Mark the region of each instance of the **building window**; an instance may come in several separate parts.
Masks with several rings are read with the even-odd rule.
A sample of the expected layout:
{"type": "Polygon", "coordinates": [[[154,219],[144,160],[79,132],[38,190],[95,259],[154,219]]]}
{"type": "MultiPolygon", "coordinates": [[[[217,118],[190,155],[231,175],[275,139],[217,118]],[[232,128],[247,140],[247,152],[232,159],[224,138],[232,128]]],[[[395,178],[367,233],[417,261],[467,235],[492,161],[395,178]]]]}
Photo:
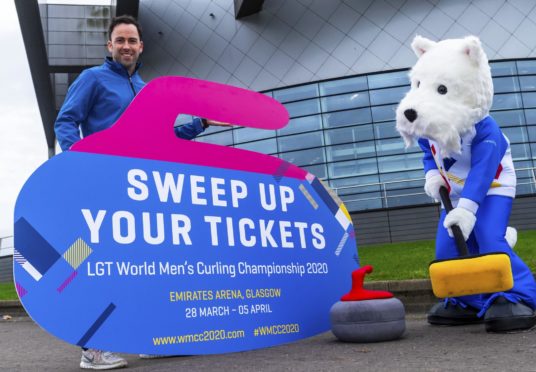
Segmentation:
{"type": "MultiPolygon", "coordinates": [[[[395,114],[398,103],[410,88],[408,69],[336,79],[275,90],[264,93],[278,100],[287,108],[291,118],[289,124],[284,128],[274,131],[244,128],[226,129],[211,128],[199,140],[242,148],[274,155],[303,168],[324,180],[337,192],[350,211],[431,203],[431,199],[423,193],[424,178],[421,149],[416,145],[407,149],[395,128],[395,114]]],[[[536,160],[536,64],[536,60],[500,61],[490,63],[495,92],[491,114],[499,124],[510,141],[518,179],[517,195],[536,192],[532,177],[536,160]]]]}

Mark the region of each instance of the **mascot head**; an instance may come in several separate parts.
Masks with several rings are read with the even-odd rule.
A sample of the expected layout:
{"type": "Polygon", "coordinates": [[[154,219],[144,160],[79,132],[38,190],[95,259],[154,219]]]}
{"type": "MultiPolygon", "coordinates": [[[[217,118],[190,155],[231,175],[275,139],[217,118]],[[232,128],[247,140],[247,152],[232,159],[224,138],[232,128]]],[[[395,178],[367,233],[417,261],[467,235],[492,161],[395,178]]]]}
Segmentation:
{"type": "Polygon", "coordinates": [[[474,36],[469,36],[462,39],[451,39],[435,42],[417,35],[412,43],[412,48],[419,59],[410,72],[411,88],[399,105],[396,114],[396,127],[403,138],[407,147],[412,146],[414,138],[423,137],[436,141],[443,150],[445,157],[461,151],[461,136],[470,131],[474,125],[488,115],[492,103],[493,87],[490,69],[487,58],[478,38],[474,36]]]}

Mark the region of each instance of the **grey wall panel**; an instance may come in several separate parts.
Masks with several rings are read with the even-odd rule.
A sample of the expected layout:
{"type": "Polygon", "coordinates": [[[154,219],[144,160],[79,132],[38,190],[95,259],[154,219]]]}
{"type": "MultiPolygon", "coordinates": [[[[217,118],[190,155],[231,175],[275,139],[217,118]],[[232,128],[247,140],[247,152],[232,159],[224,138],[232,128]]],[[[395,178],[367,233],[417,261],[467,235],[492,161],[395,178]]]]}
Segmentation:
{"type": "MultiPolygon", "coordinates": [[[[355,228],[358,245],[381,244],[381,243],[413,241],[434,239],[439,215],[439,205],[432,205],[423,207],[367,212],[352,214],[355,228]]],[[[532,230],[536,229],[536,197],[531,196],[529,197],[521,197],[514,200],[512,212],[509,225],[519,230],[532,230]]]]}
{"type": "Polygon", "coordinates": [[[386,211],[381,211],[379,212],[372,212],[352,215],[353,220],[356,233],[356,239],[358,246],[364,245],[390,242],[390,235],[388,219],[388,215],[386,211]]]}
{"type": "Polygon", "coordinates": [[[529,230],[536,229],[536,197],[533,196],[529,197],[519,197],[514,200],[513,210],[511,215],[509,224],[519,230],[529,230]]]}
{"type": "Polygon", "coordinates": [[[391,230],[391,240],[394,242],[410,241],[432,239],[435,237],[435,232],[439,215],[438,210],[438,206],[434,205],[435,206],[429,206],[399,210],[390,211],[389,215],[391,230]]]}
{"type": "Polygon", "coordinates": [[[14,281],[13,280],[13,256],[2,256],[4,257],[0,257],[0,283],[5,283],[14,281]]]}
{"type": "Polygon", "coordinates": [[[380,211],[357,213],[352,215],[356,231],[357,240],[359,245],[378,244],[383,243],[432,239],[434,238],[439,214],[437,205],[423,207],[388,210],[380,211]]]}

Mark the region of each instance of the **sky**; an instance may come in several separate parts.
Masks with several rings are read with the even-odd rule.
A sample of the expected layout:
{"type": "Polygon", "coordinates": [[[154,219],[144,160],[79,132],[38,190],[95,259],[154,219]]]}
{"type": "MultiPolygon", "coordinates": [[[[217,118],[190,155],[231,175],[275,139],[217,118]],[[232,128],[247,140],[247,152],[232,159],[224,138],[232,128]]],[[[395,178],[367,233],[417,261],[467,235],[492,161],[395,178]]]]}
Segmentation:
{"type": "Polygon", "coordinates": [[[2,51],[2,57],[0,61],[0,81],[1,85],[0,94],[0,237],[13,235],[13,218],[15,202],[20,190],[28,178],[48,157],[48,151],[43,127],[39,112],[16,11],[13,0],[0,1],[0,47],[2,51]]]}

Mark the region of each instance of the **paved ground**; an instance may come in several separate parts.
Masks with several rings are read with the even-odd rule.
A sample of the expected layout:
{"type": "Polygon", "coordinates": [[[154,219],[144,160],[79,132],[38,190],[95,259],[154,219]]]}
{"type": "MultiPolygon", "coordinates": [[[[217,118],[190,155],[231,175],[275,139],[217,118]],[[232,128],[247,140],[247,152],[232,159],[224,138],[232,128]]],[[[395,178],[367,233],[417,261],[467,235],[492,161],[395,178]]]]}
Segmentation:
{"type": "MultiPolygon", "coordinates": [[[[351,344],[338,342],[330,332],[302,341],[282,346],[246,352],[221,355],[179,357],[162,359],[142,360],[134,355],[125,355],[129,363],[128,371],[174,371],[179,370],[236,372],[241,371],[491,371],[536,371],[536,330],[517,334],[487,334],[482,325],[459,327],[431,327],[426,322],[424,316],[409,314],[406,318],[407,331],[404,337],[397,341],[369,344],[351,344]]],[[[0,320],[0,371],[79,371],[80,352],[78,348],[67,344],[44,332],[26,316],[6,321],[0,320]]]]}

